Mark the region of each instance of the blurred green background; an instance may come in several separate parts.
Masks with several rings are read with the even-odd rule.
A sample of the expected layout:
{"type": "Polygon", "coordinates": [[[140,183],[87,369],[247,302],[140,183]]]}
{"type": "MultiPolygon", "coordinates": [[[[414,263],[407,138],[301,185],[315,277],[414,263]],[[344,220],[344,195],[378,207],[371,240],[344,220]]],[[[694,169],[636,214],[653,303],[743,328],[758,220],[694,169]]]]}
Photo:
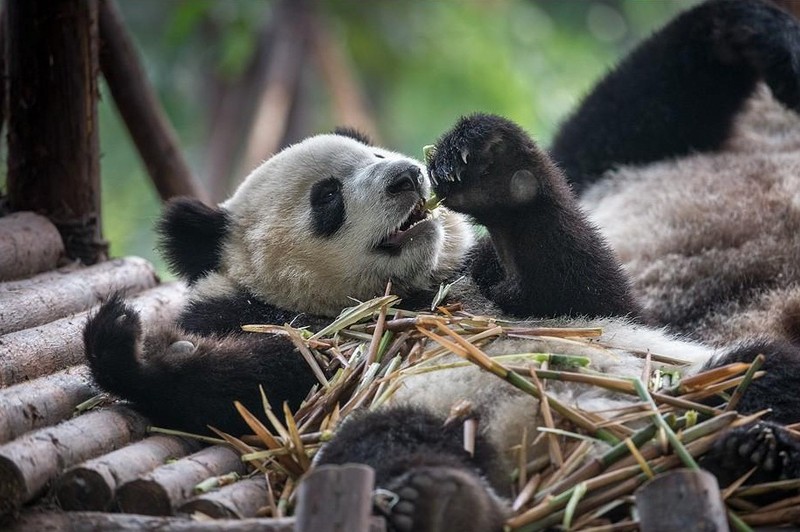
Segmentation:
{"type": "MultiPolygon", "coordinates": [[[[258,101],[273,102],[262,119],[273,125],[279,136],[253,152],[263,158],[279,147],[310,134],[329,130],[344,121],[368,130],[387,147],[420,157],[422,145],[431,143],[461,115],[476,111],[496,112],[517,121],[546,145],[558,124],[598,77],[632,46],[696,0],[483,0],[350,0],[290,2],[259,0],[124,0],[117,3],[138,46],[149,77],[179,137],[182,149],[194,171],[219,201],[256,163],[246,155],[252,123],[258,114],[258,101]],[[298,20],[295,9],[305,9],[298,20]],[[294,27],[287,20],[301,21],[294,27]]],[[[157,255],[152,227],[161,205],[104,86],[100,112],[103,189],[104,232],[114,256],[134,254],[154,260],[163,274],[165,270],[157,255]]]]}

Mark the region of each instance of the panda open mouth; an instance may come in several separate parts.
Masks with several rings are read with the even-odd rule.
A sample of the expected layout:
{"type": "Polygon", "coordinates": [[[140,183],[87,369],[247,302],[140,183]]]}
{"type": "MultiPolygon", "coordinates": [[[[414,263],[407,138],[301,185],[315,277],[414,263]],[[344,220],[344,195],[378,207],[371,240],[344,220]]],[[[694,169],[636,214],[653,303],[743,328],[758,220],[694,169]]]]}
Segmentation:
{"type": "Polygon", "coordinates": [[[395,228],[389,232],[387,236],[378,244],[377,248],[390,251],[397,250],[408,239],[418,232],[417,230],[422,223],[431,219],[431,215],[430,211],[426,209],[424,200],[420,200],[414,207],[405,220],[395,228]]]}

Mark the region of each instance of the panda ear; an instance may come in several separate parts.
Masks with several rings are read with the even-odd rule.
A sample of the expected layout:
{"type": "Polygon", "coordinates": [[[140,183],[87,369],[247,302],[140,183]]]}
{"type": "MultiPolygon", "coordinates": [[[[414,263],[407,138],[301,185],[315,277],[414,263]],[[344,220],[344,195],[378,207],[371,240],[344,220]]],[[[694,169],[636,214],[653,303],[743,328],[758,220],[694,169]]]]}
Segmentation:
{"type": "Polygon", "coordinates": [[[360,131],[355,128],[347,126],[342,126],[335,128],[333,134],[339,135],[351,138],[356,140],[368,146],[374,146],[374,144],[368,135],[360,131]]]}
{"type": "Polygon", "coordinates": [[[159,246],[166,261],[173,272],[192,283],[219,267],[224,240],[228,233],[230,220],[226,211],[219,208],[212,208],[193,198],[180,197],[171,199],[166,205],[162,217],[157,226],[159,237],[159,246]]]}

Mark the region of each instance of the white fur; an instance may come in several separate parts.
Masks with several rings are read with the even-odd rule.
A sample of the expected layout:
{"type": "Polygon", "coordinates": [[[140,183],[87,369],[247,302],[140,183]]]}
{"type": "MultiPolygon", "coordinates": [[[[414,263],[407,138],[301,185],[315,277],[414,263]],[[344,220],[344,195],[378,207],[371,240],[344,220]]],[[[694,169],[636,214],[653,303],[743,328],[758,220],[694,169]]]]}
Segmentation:
{"type": "MultiPolygon", "coordinates": [[[[376,251],[375,246],[407,217],[415,203],[407,197],[396,198],[386,193],[388,170],[400,163],[417,165],[424,172],[424,166],[417,161],[393,152],[365,145],[353,139],[339,135],[319,135],[287,148],[264,163],[250,174],[232,197],[221,205],[232,217],[231,234],[224,247],[222,266],[218,275],[198,284],[199,297],[228,288],[226,280],[232,279],[266,301],[279,307],[315,314],[335,316],[354,299],[364,300],[383,294],[387,281],[392,280],[396,293],[402,296],[413,289],[434,287],[452,274],[473,242],[472,230],[462,216],[442,208],[425,230],[404,245],[401,254],[394,256],[376,251]],[[309,195],[313,183],[333,176],[342,182],[346,213],[345,224],[331,238],[312,235],[309,195]]],[[[423,186],[425,195],[429,195],[430,183],[425,175],[423,186]]]]}
{"type": "Polygon", "coordinates": [[[721,346],[744,337],[766,335],[778,338],[787,334],[787,323],[800,321],[800,117],[774,101],[763,86],[737,121],[734,134],[723,150],[640,167],[624,167],[612,173],[588,192],[583,203],[626,267],[634,283],[637,296],[657,318],[669,322],[675,317],[699,314],[683,329],[695,338],[721,346]],[[746,288],[746,298],[737,297],[746,288]]]}

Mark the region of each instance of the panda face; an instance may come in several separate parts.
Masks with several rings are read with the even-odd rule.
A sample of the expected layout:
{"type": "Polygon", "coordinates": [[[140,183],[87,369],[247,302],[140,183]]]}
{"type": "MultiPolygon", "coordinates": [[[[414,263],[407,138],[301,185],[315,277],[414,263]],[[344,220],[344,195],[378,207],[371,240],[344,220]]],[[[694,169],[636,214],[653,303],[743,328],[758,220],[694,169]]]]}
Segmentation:
{"type": "Polygon", "coordinates": [[[431,195],[430,183],[424,165],[406,156],[369,145],[344,135],[331,134],[312,137],[282,151],[258,167],[223,206],[230,218],[230,232],[223,248],[219,271],[197,285],[201,291],[223,279],[237,282],[269,303],[282,308],[325,315],[335,315],[355,298],[361,300],[382,294],[388,280],[400,296],[432,288],[459,267],[473,242],[472,230],[463,216],[439,207],[433,214],[424,210],[424,202],[431,195]]]}

